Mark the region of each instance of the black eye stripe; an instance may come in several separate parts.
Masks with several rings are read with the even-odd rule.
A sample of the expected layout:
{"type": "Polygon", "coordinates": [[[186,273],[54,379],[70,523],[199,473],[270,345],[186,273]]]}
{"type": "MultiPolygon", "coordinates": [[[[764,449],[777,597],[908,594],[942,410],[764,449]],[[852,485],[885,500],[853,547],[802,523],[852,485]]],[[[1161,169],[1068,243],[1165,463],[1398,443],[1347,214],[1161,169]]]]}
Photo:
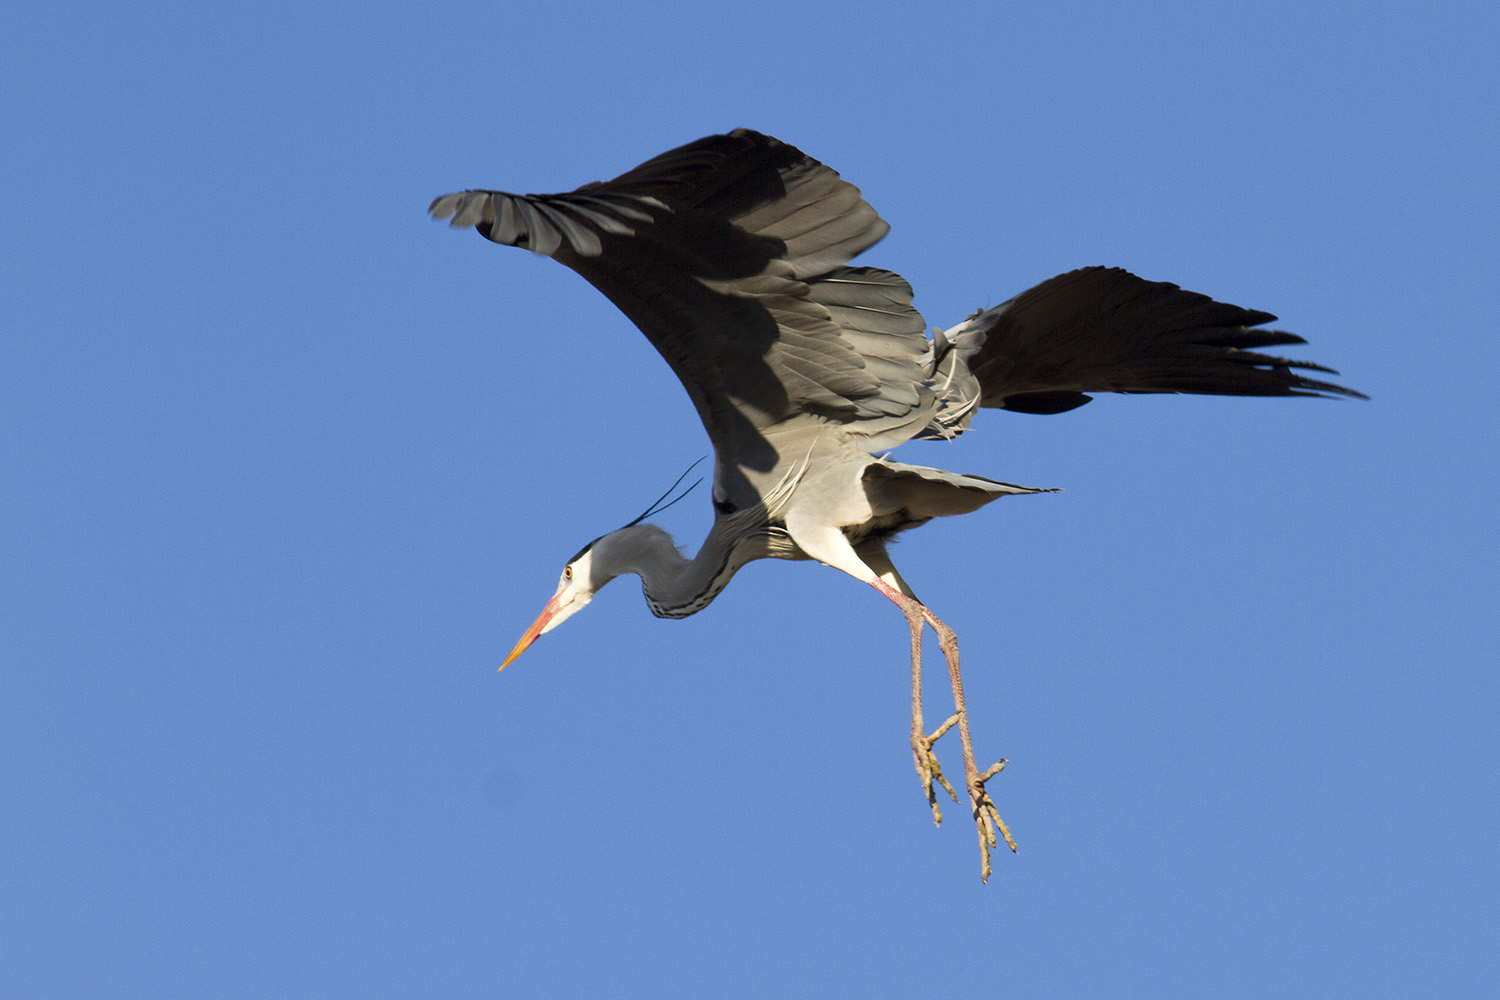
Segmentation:
{"type": "Polygon", "coordinates": [[[582,556],[592,548],[594,544],[600,540],[602,536],[591,541],[581,549],[572,557],[566,563],[570,565],[577,562],[582,556]]]}

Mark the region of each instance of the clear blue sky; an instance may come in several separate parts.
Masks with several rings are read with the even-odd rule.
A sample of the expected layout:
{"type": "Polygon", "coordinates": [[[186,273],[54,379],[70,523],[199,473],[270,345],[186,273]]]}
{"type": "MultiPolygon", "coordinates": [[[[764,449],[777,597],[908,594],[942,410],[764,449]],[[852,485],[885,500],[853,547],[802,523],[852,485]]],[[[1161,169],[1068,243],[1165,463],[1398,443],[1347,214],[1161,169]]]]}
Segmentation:
{"type": "MultiPolygon", "coordinates": [[[[1493,3],[1313,4],[630,4],[10,4],[0,16],[0,658],[1,995],[6,997],[843,996],[1190,997],[1496,995],[1500,911],[1496,425],[1500,18],[1493,3]],[[650,347],[600,295],[562,267],[427,221],[432,196],[472,185],[547,192],[614,175],[671,146],[739,125],[792,141],[860,186],[894,231],[860,260],[904,273],[938,326],[1074,266],[1110,263],[1275,314],[1372,402],[1114,397],[1052,419],[988,411],[959,443],[903,448],[898,457],[1067,492],[1012,499],[909,535],[894,554],[916,588],[960,633],[979,755],[1013,762],[991,786],[1022,848],[980,886],[973,831],[958,808],[934,831],[910,763],[904,620],[871,591],[819,565],[755,563],[701,616],[658,622],[623,580],[498,677],[494,670],[581,544],[633,517],[708,445],[685,396],[650,347]]],[[[701,492],[661,518],[691,548],[710,520],[701,492]]],[[[933,669],[932,715],[947,693],[933,669]]]]}

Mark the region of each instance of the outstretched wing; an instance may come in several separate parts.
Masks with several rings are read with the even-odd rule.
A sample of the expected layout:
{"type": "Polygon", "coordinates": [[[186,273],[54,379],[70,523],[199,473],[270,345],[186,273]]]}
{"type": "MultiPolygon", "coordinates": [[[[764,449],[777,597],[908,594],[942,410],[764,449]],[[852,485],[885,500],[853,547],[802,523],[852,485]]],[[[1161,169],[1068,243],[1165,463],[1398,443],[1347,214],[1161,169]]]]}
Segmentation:
{"type": "Polygon", "coordinates": [[[1089,392],[1178,393],[1276,396],[1339,395],[1366,398],[1359,392],[1299,374],[1297,370],[1338,374],[1322,365],[1259,353],[1258,348],[1306,343],[1300,335],[1258,328],[1275,316],[1219,302],[1167,282],[1149,282],[1119,268],[1089,267],[1054,277],[991,309],[978,312],[940,338],[940,369],[951,372],[954,386],[941,399],[937,422],[961,429],[976,405],[1036,413],[1060,413],[1090,401],[1089,392]]]}
{"type": "Polygon", "coordinates": [[[850,259],[882,238],[889,228],[851,183],[795,148],[753,131],[740,130],[673,149],[608,182],[588,184],[566,195],[521,195],[479,189],[439,197],[429,209],[436,218],[452,217],[452,226],[472,226],[490,240],[547,254],[576,271],[606,295],[638,326],[680,377],[715,445],[721,478],[717,491],[737,507],[755,503],[755,492],[736,468],[768,473],[780,460],[765,431],[790,417],[810,413],[843,424],[873,450],[909,438],[927,422],[935,396],[920,384],[929,345],[906,282],[890,272],[845,266],[850,259]]]}

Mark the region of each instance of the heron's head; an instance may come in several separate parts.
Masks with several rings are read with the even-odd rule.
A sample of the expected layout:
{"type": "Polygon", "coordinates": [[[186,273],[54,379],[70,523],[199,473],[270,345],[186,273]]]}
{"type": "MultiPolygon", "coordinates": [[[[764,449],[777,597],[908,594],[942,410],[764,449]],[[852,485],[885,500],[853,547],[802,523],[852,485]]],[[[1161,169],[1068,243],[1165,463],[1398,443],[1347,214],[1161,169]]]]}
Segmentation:
{"type": "Polygon", "coordinates": [[[625,573],[645,574],[663,558],[675,563],[685,561],[666,532],[654,525],[642,523],[645,518],[671,506],[693,489],[695,483],[673,499],[669,499],[687,473],[685,472],[670,489],[641,515],[623,527],[592,541],[566,563],[553,596],[500,666],[501,671],[523,653],[538,637],[554,628],[588,604],[596,592],[613,578],[625,573]]]}
{"type": "Polygon", "coordinates": [[[556,627],[588,604],[596,592],[618,574],[605,572],[603,559],[597,558],[601,547],[608,548],[609,535],[591,542],[567,562],[560,577],[555,593],[500,666],[501,671],[518,657],[541,635],[556,627]]]}

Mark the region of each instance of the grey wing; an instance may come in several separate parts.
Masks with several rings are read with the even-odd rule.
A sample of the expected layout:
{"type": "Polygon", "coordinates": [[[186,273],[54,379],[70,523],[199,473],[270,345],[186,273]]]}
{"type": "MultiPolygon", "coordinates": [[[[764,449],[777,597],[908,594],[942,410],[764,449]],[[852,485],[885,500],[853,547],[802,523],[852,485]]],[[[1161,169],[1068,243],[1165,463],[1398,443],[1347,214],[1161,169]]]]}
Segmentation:
{"type": "Polygon", "coordinates": [[[1296,334],[1257,328],[1276,318],[1271,314],[1222,303],[1166,282],[1147,281],[1119,268],[1090,267],[1070,272],[1045,281],[999,306],[976,313],[938,338],[938,372],[952,380],[940,389],[939,411],[925,436],[949,436],[960,431],[978,405],[1042,414],[1063,412],[1089,402],[1088,392],[1175,393],[1280,396],[1344,395],[1363,398],[1361,393],[1299,374],[1299,370],[1338,374],[1322,365],[1259,353],[1258,348],[1306,343],[1296,334]]]}
{"type": "Polygon", "coordinates": [[[846,434],[867,452],[892,448],[920,434],[936,410],[937,396],[929,381],[934,344],[925,337],[925,320],[911,305],[912,289],[902,276],[883,269],[844,267],[808,282],[810,299],[827,310],[842,338],[862,357],[865,371],[877,382],[878,392],[857,399],[855,419],[845,426],[846,434]]]}
{"type": "Polygon", "coordinates": [[[472,226],[489,239],[546,254],[575,270],[612,300],[645,334],[681,379],[706,426],[726,478],[717,491],[737,507],[754,502],[755,492],[735,468],[767,473],[782,460],[765,432],[775,424],[807,413],[828,419],[874,450],[913,436],[926,424],[935,396],[918,385],[929,347],[905,281],[888,272],[844,267],[853,256],[883,238],[889,227],[849,184],[834,171],[790,146],[758,133],[742,130],[701,140],[663,154],[615,179],[558,195],[518,195],[493,191],[468,191],[437,198],[429,210],[455,226],[472,226]]]}

